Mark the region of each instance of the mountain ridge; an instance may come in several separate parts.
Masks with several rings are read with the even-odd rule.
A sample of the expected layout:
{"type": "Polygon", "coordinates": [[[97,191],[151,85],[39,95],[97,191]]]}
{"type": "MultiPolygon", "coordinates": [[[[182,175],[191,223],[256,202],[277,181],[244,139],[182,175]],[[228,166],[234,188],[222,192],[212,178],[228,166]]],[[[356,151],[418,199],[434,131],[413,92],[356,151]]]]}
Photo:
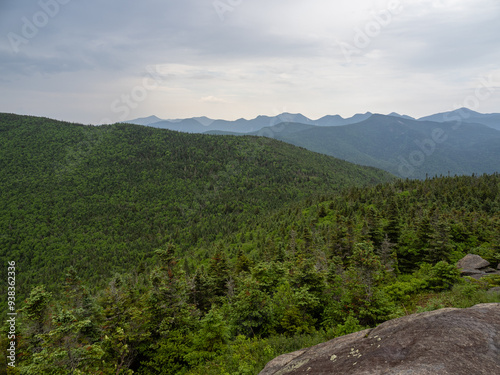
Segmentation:
{"type": "Polygon", "coordinates": [[[210,131],[227,131],[237,133],[246,133],[259,130],[264,127],[276,125],[285,122],[293,122],[321,126],[341,126],[356,123],[364,120],[370,117],[373,113],[369,112],[356,114],[348,118],[344,118],[339,115],[326,115],[316,120],[312,120],[305,116],[299,113],[295,114],[285,112],[276,116],[261,115],[249,120],[242,118],[233,121],[218,119],[211,119],[205,116],[171,120],[162,120],[155,116],[125,121],[125,123],[150,126],[159,128],[192,133],[204,133],[210,131]],[[159,121],[153,122],[148,119],[153,118],[159,119],[159,121]]]}
{"type": "MultiPolygon", "coordinates": [[[[313,120],[299,113],[294,114],[285,112],[276,116],[261,115],[249,120],[242,118],[233,121],[229,120],[215,119],[211,119],[205,116],[170,120],[164,120],[154,116],[125,121],[125,123],[137,124],[179,131],[194,133],[203,133],[211,131],[222,131],[240,133],[248,133],[285,122],[294,122],[318,126],[340,126],[358,123],[366,120],[375,113],[369,112],[359,113],[347,118],[338,115],[327,115],[317,119],[313,120]]],[[[422,117],[418,119],[407,115],[401,115],[396,112],[392,112],[384,116],[402,118],[407,120],[443,122],[479,123],[500,131],[500,114],[496,113],[484,114],[465,108],[461,108],[453,111],[444,112],[422,117]]]]}
{"type": "Polygon", "coordinates": [[[474,111],[464,107],[458,109],[451,111],[445,112],[423,117],[418,120],[423,121],[428,121],[428,120],[442,123],[443,122],[475,123],[479,123],[500,131],[500,113],[491,113],[485,114],[474,111]]]}
{"type": "Polygon", "coordinates": [[[265,128],[249,134],[275,138],[314,151],[329,155],[361,165],[367,165],[386,170],[400,177],[423,178],[427,176],[455,174],[491,173],[499,171],[498,160],[500,160],[500,132],[482,124],[460,123],[441,123],[374,114],[360,123],[334,127],[322,127],[293,123],[285,123],[265,128]]]}

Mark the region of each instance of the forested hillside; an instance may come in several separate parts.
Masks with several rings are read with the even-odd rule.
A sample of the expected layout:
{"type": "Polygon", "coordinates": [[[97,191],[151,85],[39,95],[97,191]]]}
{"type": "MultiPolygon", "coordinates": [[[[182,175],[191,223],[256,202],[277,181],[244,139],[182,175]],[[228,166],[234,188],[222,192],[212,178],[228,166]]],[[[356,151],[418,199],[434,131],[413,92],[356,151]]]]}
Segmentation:
{"type": "Polygon", "coordinates": [[[469,252],[481,255],[495,268],[500,260],[500,174],[480,176],[429,179],[424,181],[398,181],[365,188],[351,188],[341,193],[323,195],[292,204],[250,226],[214,241],[211,259],[196,259],[196,253],[184,257],[176,256],[177,244],[173,241],[155,251],[156,266],[149,273],[139,270],[115,275],[104,289],[89,293],[89,283],[72,268],[59,278],[65,292],[62,296],[55,296],[42,286],[34,288],[22,307],[22,339],[19,344],[20,367],[23,374],[257,374],[269,360],[279,355],[403,315],[447,306],[466,307],[483,302],[500,302],[500,295],[486,292],[487,288],[500,285],[500,278],[497,274],[481,280],[461,280],[454,263],[469,252]]]}
{"type": "Polygon", "coordinates": [[[177,245],[178,255],[206,248],[216,239],[240,229],[284,205],[311,196],[355,185],[371,184],[393,179],[389,174],[372,168],[364,168],[273,140],[254,137],[229,137],[187,134],[127,124],[97,127],[73,124],[35,117],[0,114],[0,258],[3,263],[14,259],[19,265],[19,293],[24,293],[31,286],[43,281],[51,291],[58,286],[60,275],[66,267],[74,266],[83,279],[98,283],[112,275],[113,271],[130,271],[147,265],[155,249],[170,241],[177,245]]]}
{"type": "MultiPolygon", "coordinates": [[[[128,374],[257,374],[270,358],[403,315],[448,306],[464,307],[483,302],[500,302],[500,295],[486,292],[493,286],[500,286],[500,276],[494,274],[479,280],[461,280],[455,263],[468,253],[479,254],[496,268],[500,260],[500,175],[444,177],[421,180],[396,180],[387,173],[355,165],[266,138],[186,134],[126,124],[98,127],[75,125],[41,118],[1,114],[0,119],[0,241],[2,262],[16,261],[16,336],[16,368],[9,368],[8,374],[128,374]]],[[[0,349],[5,350],[9,326],[5,321],[0,338],[0,349]]]]}

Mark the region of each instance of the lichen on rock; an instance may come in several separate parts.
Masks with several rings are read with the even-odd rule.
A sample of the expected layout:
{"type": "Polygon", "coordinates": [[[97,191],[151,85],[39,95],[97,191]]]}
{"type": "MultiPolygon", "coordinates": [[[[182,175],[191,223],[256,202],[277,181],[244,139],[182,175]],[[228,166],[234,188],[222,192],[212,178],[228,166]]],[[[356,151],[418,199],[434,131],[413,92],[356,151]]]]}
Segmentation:
{"type": "Polygon", "coordinates": [[[303,374],[306,370],[303,365],[308,364],[307,372],[317,375],[326,374],[361,375],[394,375],[398,374],[433,375],[483,375],[500,374],[500,303],[480,304],[467,309],[449,308],[407,316],[385,322],[373,329],[366,330],[337,338],[301,351],[297,354],[293,353],[278,357],[267,364],[259,375],[286,375],[303,374]]]}

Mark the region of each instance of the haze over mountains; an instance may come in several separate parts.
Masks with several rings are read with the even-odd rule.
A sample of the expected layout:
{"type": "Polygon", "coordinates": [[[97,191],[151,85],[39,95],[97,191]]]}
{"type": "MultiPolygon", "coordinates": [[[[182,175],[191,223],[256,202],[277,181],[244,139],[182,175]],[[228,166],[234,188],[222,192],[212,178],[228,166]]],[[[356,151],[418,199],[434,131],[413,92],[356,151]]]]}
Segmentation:
{"type": "Polygon", "coordinates": [[[265,127],[276,125],[285,122],[293,122],[321,126],[336,126],[352,124],[368,119],[373,114],[368,112],[364,114],[357,114],[350,118],[344,118],[338,115],[332,116],[328,115],[316,120],[312,120],[301,114],[282,113],[276,116],[266,116],[262,115],[250,120],[243,119],[243,118],[234,121],[222,120],[215,120],[205,117],[197,117],[185,119],[165,120],[159,120],[158,117],[154,116],[127,121],[127,123],[150,126],[158,128],[194,133],[204,133],[210,131],[225,131],[239,133],[246,133],[260,130],[265,127]]]}
{"type": "MultiPolygon", "coordinates": [[[[262,115],[250,120],[242,118],[234,121],[224,120],[217,120],[206,117],[197,117],[182,119],[171,119],[165,120],[161,119],[156,116],[152,116],[125,121],[127,123],[150,126],[161,128],[192,133],[202,133],[215,130],[220,131],[228,131],[238,133],[247,133],[256,131],[262,128],[271,126],[286,122],[292,122],[320,126],[337,126],[348,125],[361,122],[371,117],[374,114],[370,112],[356,114],[348,118],[344,118],[339,115],[327,115],[316,120],[312,120],[301,114],[294,114],[286,112],[276,116],[266,116],[262,115]]],[[[399,113],[393,112],[386,116],[395,117],[411,120],[441,122],[456,122],[456,121],[482,124],[495,129],[500,130],[500,113],[485,114],[479,113],[466,108],[461,108],[457,110],[435,114],[417,119],[407,115],[400,115],[399,113]]]]}
{"type": "Polygon", "coordinates": [[[500,114],[483,114],[464,108],[453,111],[441,113],[417,119],[394,112],[388,115],[367,113],[357,114],[350,118],[344,118],[338,115],[325,116],[317,120],[312,120],[300,114],[284,113],[275,117],[261,116],[251,120],[241,119],[235,121],[213,120],[203,117],[178,120],[168,120],[156,121],[157,116],[129,121],[133,123],[186,132],[201,133],[263,136],[276,139],[317,152],[336,157],[353,163],[380,168],[403,178],[423,178],[438,175],[464,175],[500,172],[500,114]]]}

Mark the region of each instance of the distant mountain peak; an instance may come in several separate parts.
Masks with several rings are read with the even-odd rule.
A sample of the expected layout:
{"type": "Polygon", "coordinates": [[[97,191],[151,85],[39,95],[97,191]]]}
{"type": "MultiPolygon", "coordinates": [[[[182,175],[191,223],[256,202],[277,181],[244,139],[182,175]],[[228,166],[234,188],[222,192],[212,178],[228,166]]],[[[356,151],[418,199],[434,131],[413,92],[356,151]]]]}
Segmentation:
{"type": "Polygon", "coordinates": [[[429,119],[431,118],[435,119],[448,115],[453,115],[457,114],[458,115],[462,115],[466,114],[468,116],[483,116],[483,114],[465,107],[462,107],[457,109],[445,112],[442,112],[427,116],[420,118],[419,120],[429,119]]]}
{"type": "Polygon", "coordinates": [[[344,119],[343,117],[337,114],[335,115],[327,115],[321,118],[331,118],[340,119],[344,119]]]}
{"type": "Polygon", "coordinates": [[[461,120],[478,123],[497,129],[500,129],[500,114],[495,113],[491,114],[486,114],[480,113],[465,107],[462,107],[451,111],[439,113],[423,117],[418,120],[421,121],[428,121],[443,122],[461,120]]]}
{"type": "Polygon", "coordinates": [[[396,112],[392,112],[387,116],[396,117],[407,119],[415,120],[416,119],[412,117],[407,115],[400,115],[400,114],[396,112]]]}
{"type": "Polygon", "coordinates": [[[280,120],[283,120],[283,122],[299,122],[310,123],[311,121],[310,119],[303,115],[299,113],[293,114],[294,113],[284,112],[279,115],[278,115],[274,117],[280,120]]]}
{"type": "Polygon", "coordinates": [[[358,113],[351,117],[351,119],[368,118],[373,115],[375,115],[372,112],[368,111],[363,114],[362,113],[358,113]]]}
{"type": "Polygon", "coordinates": [[[212,124],[214,121],[214,120],[209,118],[205,116],[200,116],[202,117],[192,117],[194,118],[192,119],[197,121],[204,126],[208,126],[212,124]]]}
{"type": "Polygon", "coordinates": [[[482,114],[478,112],[465,107],[460,107],[462,108],[457,109],[451,112],[465,112],[471,114],[477,115],[481,115],[482,114]]]}
{"type": "Polygon", "coordinates": [[[153,124],[164,120],[154,115],[151,115],[151,116],[140,118],[135,119],[133,120],[125,121],[125,123],[128,123],[140,125],[147,125],[153,124]]]}

